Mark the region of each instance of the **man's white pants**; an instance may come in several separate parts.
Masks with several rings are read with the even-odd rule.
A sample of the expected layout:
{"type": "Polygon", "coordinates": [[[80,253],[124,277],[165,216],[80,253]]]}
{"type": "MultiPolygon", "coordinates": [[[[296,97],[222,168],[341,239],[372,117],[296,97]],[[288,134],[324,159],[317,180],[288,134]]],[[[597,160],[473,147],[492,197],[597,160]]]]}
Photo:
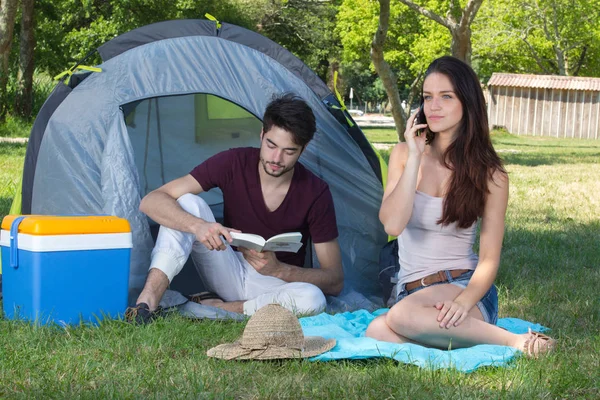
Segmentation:
{"type": "MultiPolygon", "coordinates": [[[[207,290],[216,293],[225,301],[245,301],[243,306],[244,314],[251,315],[260,308],[268,304],[277,303],[297,314],[314,314],[324,311],[327,301],[321,290],[313,284],[301,282],[289,283],[277,278],[260,274],[245,260],[240,252],[235,252],[228,244],[225,251],[208,250],[203,244],[196,240],[195,235],[161,226],[153,252],[150,268],[157,268],[166,274],[170,282],[181,270],[190,255],[207,290]]],[[[187,212],[208,222],[215,222],[214,216],[209,206],[201,197],[191,194],[185,194],[177,200],[180,206],[187,212]]]]}

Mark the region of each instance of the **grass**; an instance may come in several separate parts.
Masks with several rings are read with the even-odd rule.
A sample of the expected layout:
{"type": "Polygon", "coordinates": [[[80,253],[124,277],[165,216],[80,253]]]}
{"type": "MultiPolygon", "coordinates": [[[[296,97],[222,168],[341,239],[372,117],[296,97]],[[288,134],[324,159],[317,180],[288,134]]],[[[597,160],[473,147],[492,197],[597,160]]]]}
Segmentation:
{"type": "Polygon", "coordinates": [[[361,130],[363,131],[371,143],[389,143],[389,144],[398,142],[398,136],[394,128],[366,128],[361,130]]]}
{"type": "MultiPolygon", "coordinates": [[[[559,351],[543,360],[516,359],[508,368],[484,368],[468,375],[451,370],[430,371],[384,359],[313,363],[305,361],[236,362],[208,359],[205,354],[208,348],[237,338],[243,330],[243,324],[231,322],[191,321],[175,314],[146,327],[131,326],[120,321],[106,321],[96,328],[82,327],[64,329],[32,326],[25,323],[0,320],[0,398],[46,397],[61,398],[172,398],[412,398],[419,399],[442,398],[565,398],[596,399],[600,397],[600,266],[600,196],[600,142],[519,137],[498,133],[493,136],[494,145],[504,159],[510,175],[510,196],[501,268],[497,279],[501,317],[516,317],[541,323],[552,328],[552,335],[560,340],[559,351]]],[[[20,175],[25,146],[1,144],[0,149],[1,164],[0,173],[0,217],[7,212],[15,183],[20,175]]],[[[375,134],[385,136],[385,132],[367,133],[372,140],[375,134]]]]}

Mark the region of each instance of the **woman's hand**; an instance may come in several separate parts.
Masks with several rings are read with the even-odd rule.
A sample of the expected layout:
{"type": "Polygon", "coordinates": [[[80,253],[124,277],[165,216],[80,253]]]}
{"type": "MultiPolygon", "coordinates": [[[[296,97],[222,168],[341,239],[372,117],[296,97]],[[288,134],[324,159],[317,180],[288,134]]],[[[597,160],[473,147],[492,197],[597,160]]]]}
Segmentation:
{"type": "Polygon", "coordinates": [[[454,326],[455,327],[464,321],[468,315],[470,309],[462,304],[452,300],[447,300],[443,302],[438,302],[435,304],[435,308],[440,311],[437,318],[437,321],[440,322],[440,328],[445,328],[447,329],[454,326]]]}
{"type": "Polygon", "coordinates": [[[418,135],[419,130],[427,128],[427,124],[417,124],[416,117],[422,110],[420,107],[407,121],[407,127],[405,131],[404,135],[409,151],[409,155],[416,155],[420,156],[424,152],[425,148],[426,140],[426,134],[422,133],[418,135]]]}

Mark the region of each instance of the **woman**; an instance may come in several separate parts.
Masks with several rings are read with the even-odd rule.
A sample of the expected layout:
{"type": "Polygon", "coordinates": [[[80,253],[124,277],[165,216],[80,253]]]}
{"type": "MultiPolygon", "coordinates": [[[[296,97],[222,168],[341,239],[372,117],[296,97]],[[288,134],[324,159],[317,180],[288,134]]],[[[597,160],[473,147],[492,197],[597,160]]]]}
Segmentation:
{"type": "Polygon", "coordinates": [[[411,342],[439,348],[469,347],[478,344],[497,344],[515,347],[534,357],[551,350],[556,341],[536,332],[514,334],[496,326],[498,308],[496,288],[493,283],[499,266],[508,196],[508,176],[491,143],[484,98],[477,76],[469,66],[453,57],[443,57],[434,61],[427,70],[423,86],[421,109],[408,120],[404,143],[397,144],[392,151],[389,163],[388,182],[379,215],[387,233],[398,237],[400,269],[394,294],[396,303],[388,313],[377,318],[368,326],[366,336],[389,342],[411,342]],[[478,257],[473,250],[477,219],[481,219],[480,249],[478,257]],[[424,114],[425,124],[416,119],[416,114],[424,114]]]}

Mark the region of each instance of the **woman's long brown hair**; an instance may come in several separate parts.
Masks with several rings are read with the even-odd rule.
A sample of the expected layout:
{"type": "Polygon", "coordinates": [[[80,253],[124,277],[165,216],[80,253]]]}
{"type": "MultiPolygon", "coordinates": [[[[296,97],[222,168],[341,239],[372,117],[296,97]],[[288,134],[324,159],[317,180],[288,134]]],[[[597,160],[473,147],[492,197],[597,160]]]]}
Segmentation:
{"type": "MultiPolygon", "coordinates": [[[[491,142],[484,96],[478,78],[470,66],[454,57],[444,56],[433,61],[426,71],[425,78],[432,73],[440,73],[445,75],[450,81],[458,98],[462,104],[463,116],[456,133],[455,139],[448,147],[443,155],[444,165],[452,171],[448,189],[445,196],[442,216],[437,223],[445,225],[456,222],[459,228],[467,228],[483,215],[487,195],[489,192],[488,183],[496,170],[506,172],[500,159],[494,149],[491,142]]],[[[427,142],[432,143],[435,139],[436,133],[427,130],[427,142]]]]}

